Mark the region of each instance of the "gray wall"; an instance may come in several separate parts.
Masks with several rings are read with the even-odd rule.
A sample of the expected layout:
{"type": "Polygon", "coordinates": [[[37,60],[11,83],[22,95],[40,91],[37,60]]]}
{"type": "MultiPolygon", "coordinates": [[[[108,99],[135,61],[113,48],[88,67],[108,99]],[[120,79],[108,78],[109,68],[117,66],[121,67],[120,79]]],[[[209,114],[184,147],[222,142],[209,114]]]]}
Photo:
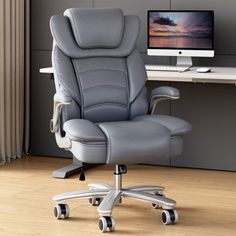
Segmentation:
{"type": "MultiPolygon", "coordinates": [[[[148,57],[146,54],[146,13],[148,9],[160,9],[185,10],[207,9],[215,11],[215,16],[216,56],[212,59],[194,58],[194,65],[236,66],[236,31],[232,30],[236,21],[236,0],[230,0],[144,0],[40,0],[31,0],[31,55],[32,59],[31,64],[31,154],[58,156],[71,156],[68,152],[62,151],[58,149],[55,143],[54,138],[49,131],[49,121],[52,115],[52,99],[54,91],[53,81],[49,79],[50,75],[43,75],[38,73],[39,67],[46,67],[51,65],[50,57],[52,42],[49,27],[49,20],[51,15],[58,14],[62,14],[65,9],[71,7],[118,7],[123,9],[126,14],[136,14],[141,18],[142,24],[141,33],[138,42],[138,49],[141,52],[146,63],[167,64],[175,63],[175,59],[167,57],[148,57]]],[[[236,86],[230,85],[179,83],[168,83],[148,82],[147,85],[150,91],[154,87],[165,84],[177,87],[181,90],[182,99],[178,101],[164,103],[160,106],[159,113],[170,114],[181,117],[189,121],[193,126],[193,132],[186,137],[184,153],[181,157],[171,160],[171,164],[175,166],[193,167],[219,169],[232,170],[236,170],[236,126],[234,121],[236,120],[236,86]]]]}

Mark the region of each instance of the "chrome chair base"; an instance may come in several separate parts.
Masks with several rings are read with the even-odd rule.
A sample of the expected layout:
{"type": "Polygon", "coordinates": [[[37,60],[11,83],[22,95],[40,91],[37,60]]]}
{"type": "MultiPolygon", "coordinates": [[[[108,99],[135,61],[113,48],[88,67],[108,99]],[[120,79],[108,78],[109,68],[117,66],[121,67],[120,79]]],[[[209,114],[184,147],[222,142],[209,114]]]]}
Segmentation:
{"type": "Polygon", "coordinates": [[[147,185],[133,186],[125,188],[118,190],[109,185],[97,183],[95,184],[88,184],[90,190],[86,191],[78,191],[65,193],[58,195],[54,196],[53,199],[57,204],[64,203],[68,200],[76,199],[80,199],[89,198],[87,199],[96,198],[103,198],[97,210],[100,216],[110,216],[115,205],[121,201],[122,197],[127,197],[135,199],[149,202],[153,204],[156,204],[164,209],[172,209],[175,207],[176,203],[174,200],[167,198],[163,195],[164,187],[158,186],[147,185]]]}
{"type": "MultiPolygon", "coordinates": [[[[102,220],[98,225],[105,224],[107,218],[111,218],[108,222],[114,223],[114,219],[110,217],[112,217],[112,210],[117,204],[122,202],[122,198],[126,198],[126,197],[144,201],[151,203],[154,208],[162,208],[164,213],[168,216],[164,216],[164,220],[162,219],[164,224],[176,223],[178,218],[176,210],[172,210],[177,206],[175,201],[164,196],[163,193],[165,189],[161,186],[147,185],[129,186],[131,187],[122,188],[122,173],[119,173],[117,166],[115,176],[115,187],[107,184],[97,183],[88,185],[89,190],[85,191],[78,191],[65,193],[54,196],[53,199],[57,205],[57,215],[55,215],[59,220],[64,210],[64,218],[69,218],[69,209],[67,204],[65,204],[67,200],[81,199],[88,198],[93,206],[97,200],[99,206],[98,206],[97,210],[102,220]],[[61,205],[62,209],[59,209],[61,205]]],[[[114,226],[109,228],[110,232],[114,230],[114,226]]],[[[106,226],[104,231],[100,228],[103,232],[108,230],[106,226]]],[[[55,208],[54,211],[55,214],[55,208]]]]}

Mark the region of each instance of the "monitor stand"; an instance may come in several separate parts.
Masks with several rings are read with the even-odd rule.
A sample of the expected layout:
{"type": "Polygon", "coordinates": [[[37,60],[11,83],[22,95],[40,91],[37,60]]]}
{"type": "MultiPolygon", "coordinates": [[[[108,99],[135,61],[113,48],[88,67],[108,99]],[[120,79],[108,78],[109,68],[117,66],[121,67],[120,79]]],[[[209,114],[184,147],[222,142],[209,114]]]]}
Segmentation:
{"type": "Polygon", "coordinates": [[[177,56],[177,61],[176,66],[185,66],[192,67],[193,65],[192,61],[192,57],[187,57],[177,56]]]}

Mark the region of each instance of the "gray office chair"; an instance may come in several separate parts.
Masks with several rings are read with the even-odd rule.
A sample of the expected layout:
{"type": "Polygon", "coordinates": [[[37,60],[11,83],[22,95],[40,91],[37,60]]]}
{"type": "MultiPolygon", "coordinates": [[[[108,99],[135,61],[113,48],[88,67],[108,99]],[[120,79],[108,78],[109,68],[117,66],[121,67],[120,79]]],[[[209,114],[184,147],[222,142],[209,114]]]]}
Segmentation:
{"type": "Polygon", "coordinates": [[[151,185],[141,186],[122,187],[122,175],[127,171],[126,164],[152,163],[157,160],[165,160],[181,154],[183,143],[183,135],[191,130],[191,125],[181,119],[169,116],[152,114],[158,102],[165,99],[179,99],[179,93],[177,89],[169,87],[160,87],[153,90],[149,101],[147,97],[147,91],[145,85],[147,77],[144,64],[135,46],[139,32],[140,24],[139,17],[132,15],[124,16],[120,9],[75,9],[66,9],[64,16],[56,15],[51,18],[50,24],[53,40],[52,62],[55,76],[56,92],[54,99],[54,113],[50,128],[55,135],[58,146],[69,151],[82,162],[115,165],[115,186],[97,183],[88,185],[90,190],[66,193],[54,196],[53,200],[57,203],[54,209],[55,216],[59,219],[69,217],[69,208],[65,201],[72,199],[88,198],[91,205],[98,205],[99,219],[99,226],[102,232],[115,230],[115,223],[112,213],[113,207],[121,202],[122,197],[127,197],[150,202],[154,208],[163,208],[162,219],[165,224],[177,223],[178,215],[175,209],[176,202],[163,195],[164,187],[151,185]]]}

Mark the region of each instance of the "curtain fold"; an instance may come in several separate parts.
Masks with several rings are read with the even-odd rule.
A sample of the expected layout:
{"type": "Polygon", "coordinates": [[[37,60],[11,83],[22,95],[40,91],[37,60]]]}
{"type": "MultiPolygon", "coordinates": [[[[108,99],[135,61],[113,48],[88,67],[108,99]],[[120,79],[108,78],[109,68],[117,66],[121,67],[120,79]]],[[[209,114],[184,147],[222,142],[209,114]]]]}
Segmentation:
{"type": "Polygon", "coordinates": [[[10,160],[22,157],[28,151],[29,139],[29,54],[30,56],[29,49],[30,45],[29,38],[29,8],[30,0],[0,0],[0,164],[3,164],[10,161],[10,160]]]}

